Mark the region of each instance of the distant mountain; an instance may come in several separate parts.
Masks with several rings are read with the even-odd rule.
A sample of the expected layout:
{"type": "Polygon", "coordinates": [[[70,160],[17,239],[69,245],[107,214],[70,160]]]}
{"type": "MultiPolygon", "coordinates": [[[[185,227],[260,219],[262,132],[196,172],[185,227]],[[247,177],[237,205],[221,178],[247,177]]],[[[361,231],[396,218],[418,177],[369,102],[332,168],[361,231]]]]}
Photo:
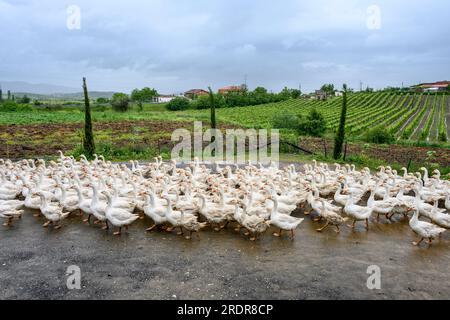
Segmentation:
{"type": "MultiPolygon", "coordinates": [[[[83,100],[84,98],[83,92],[67,93],[45,94],[39,94],[27,92],[11,92],[17,97],[22,97],[26,95],[33,100],[50,100],[54,99],[67,100],[83,100]]],[[[105,92],[89,91],[89,99],[96,99],[101,97],[104,98],[111,99],[111,98],[115,92],[105,92]]],[[[5,98],[6,91],[2,91],[5,98]]]]}
{"type": "MultiPolygon", "coordinates": [[[[4,97],[9,89],[17,98],[26,95],[32,99],[45,100],[53,99],[72,100],[78,100],[83,99],[83,94],[80,89],[63,86],[47,84],[36,84],[20,81],[0,81],[0,84],[4,97]]],[[[89,97],[92,99],[96,99],[101,97],[110,99],[115,92],[89,91],[89,97]]]]}
{"type": "Polygon", "coordinates": [[[34,94],[51,95],[61,93],[75,93],[81,90],[78,88],[73,88],[64,86],[48,84],[38,84],[30,83],[22,81],[0,81],[1,89],[2,87],[3,92],[7,92],[9,90],[13,93],[25,92],[34,94]]]}

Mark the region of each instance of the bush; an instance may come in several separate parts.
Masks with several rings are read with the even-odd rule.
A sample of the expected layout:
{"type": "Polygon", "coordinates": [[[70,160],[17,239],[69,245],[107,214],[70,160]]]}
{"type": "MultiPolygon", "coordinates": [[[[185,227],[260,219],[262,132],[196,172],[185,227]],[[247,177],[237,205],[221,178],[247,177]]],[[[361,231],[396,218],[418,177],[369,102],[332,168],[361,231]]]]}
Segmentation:
{"type": "Polygon", "coordinates": [[[371,143],[383,144],[387,144],[391,143],[395,141],[395,138],[393,134],[384,128],[380,127],[379,127],[372,129],[367,132],[364,138],[365,141],[371,143]]]}
{"type": "Polygon", "coordinates": [[[298,129],[299,134],[303,135],[307,135],[316,137],[320,137],[325,133],[326,129],[326,121],[322,114],[313,108],[305,119],[301,118],[299,122],[298,129]]]}
{"type": "Polygon", "coordinates": [[[99,104],[105,104],[109,102],[109,101],[108,99],[103,97],[98,97],[100,98],[97,98],[96,102],[99,104]]]}
{"type": "MultiPolygon", "coordinates": [[[[198,96],[195,100],[191,101],[190,105],[195,109],[209,109],[210,107],[211,102],[210,97],[209,95],[204,95],[202,96],[198,96]]],[[[226,105],[225,100],[223,96],[219,94],[214,94],[214,96],[215,108],[219,108],[226,107],[226,105]]]]}
{"type": "Polygon", "coordinates": [[[113,110],[121,112],[125,112],[128,111],[129,107],[129,96],[123,93],[115,93],[112,98],[111,101],[111,103],[113,110]]]}
{"type": "Polygon", "coordinates": [[[299,123],[299,117],[293,114],[281,114],[279,115],[275,115],[272,120],[273,128],[280,129],[298,129],[299,123]]]}
{"type": "Polygon", "coordinates": [[[26,104],[19,104],[14,101],[10,100],[5,100],[7,101],[2,101],[4,102],[0,104],[0,112],[20,112],[31,111],[33,110],[32,107],[26,104]]]}
{"type": "Polygon", "coordinates": [[[190,105],[189,100],[183,97],[177,97],[170,101],[166,106],[167,109],[173,111],[184,110],[188,109],[190,105]]]}

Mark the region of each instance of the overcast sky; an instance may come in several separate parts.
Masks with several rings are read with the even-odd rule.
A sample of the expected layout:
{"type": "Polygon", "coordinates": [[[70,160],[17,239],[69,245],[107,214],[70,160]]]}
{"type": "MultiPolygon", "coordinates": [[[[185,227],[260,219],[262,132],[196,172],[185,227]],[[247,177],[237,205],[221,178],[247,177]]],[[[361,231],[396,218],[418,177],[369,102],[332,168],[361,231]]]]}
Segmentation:
{"type": "Polygon", "coordinates": [[[345,82],[354,88],[359,88],[359,81],[374,87],[409,85],[414,83],[450,79],[450,17],[450,0],[370,0],[320,0],[308,1],[290,0],[276,1],[254,0],[149,0],[145,1],[79,0],[0,0],[0,80],[55,84],[79,88],[81,76],[86,76],[91,90],[118,91],[127,92],[136,87],[150,86],[162,93],[172,93],[194,88],[218,87],[243,83],[246,75],[249,87],[263,86],[276,92],[285,86],[297,87],[301,84],[304,91],[311,91],[328,81],[340,86],[345,82]],[[77,29],[76,11],[68,10],[69,5],[76,5],[80,10],[80,29],[77,29]],[[372,5],[376,5],[380,14],[375,10],[367,10],[372,5]]]}

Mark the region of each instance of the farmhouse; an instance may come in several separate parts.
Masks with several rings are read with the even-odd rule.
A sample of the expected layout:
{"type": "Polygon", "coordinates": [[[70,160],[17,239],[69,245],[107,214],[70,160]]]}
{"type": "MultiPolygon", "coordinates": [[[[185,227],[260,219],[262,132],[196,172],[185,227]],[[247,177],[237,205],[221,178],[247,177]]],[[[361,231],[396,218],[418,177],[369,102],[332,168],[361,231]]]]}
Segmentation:
{"type": "Polygon", "coordinates": [[[430,83],[423,83],[412,87],[418,92],[444,92],[449,90],[450,82],[450,81],[438,81],[440,82],[430,83]]]}
{"type": "Polygon", "coordinates": [[[327,93],[324,91],[320,90],[316,90],[315,92],[315,96],[317,100],[326,100],[327,98],[327,93]]]}
{"type": "Polygon", "coordinates": [[[159,95],[159,96],[155,98],[154,102],[157,103],[167,103],[171,101],[177,97],[174,95],[159,95]]]}
{"type": "Polygon", "coordinates": [[[243,87],[241,86],[228,86],[221,88],[218,90],[219,94],[227,94],[231,92],[239,92],[243,91],[243,87]]]}
{"type": "Polygon", "coordinates": [[[184,93],[185,98],[194,99],[197,97],[206,95],[210,94],[208,92],[202,89],[192,89],[184,93]]]}

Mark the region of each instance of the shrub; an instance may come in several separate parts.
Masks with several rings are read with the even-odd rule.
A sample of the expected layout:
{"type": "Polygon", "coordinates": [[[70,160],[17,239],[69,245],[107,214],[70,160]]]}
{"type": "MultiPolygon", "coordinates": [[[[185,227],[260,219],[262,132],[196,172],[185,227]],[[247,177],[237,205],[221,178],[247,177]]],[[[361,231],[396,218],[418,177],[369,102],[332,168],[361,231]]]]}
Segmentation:
{"type": "Polygon", "coordinates": [[[129,107],[129,96],[123,93],[115,93],[112,98],[111,101],[112,108],[116,111],[123,112],[124,112],[128,111],[129,107]]]}
{"type": "Polygon", "coordinates": [[[326,130],[326,121],[322,114],[313,108],[305,119],[301,118],[298,126],[298,130],[299,134],[308,135],[318,137],[322,136],[326,130]]]}
{"type": "Polygon", "coordinates": [[[31,111],[33,110],[32,107],[26,104],[19,104],[14,101],[10,100],[5,100],[7,101],[2,101],[4,102],[0,104],[0,111],[3,112],[20,112],[31,111]]]}
{"type": "Polygon", "coordinates": [[[395,141],[395,137],[394,136],[391,132],[386,129],[381,127],[377,127],[368,131],[363,139],[367,142],[381,144],[387,144],[391,143],[395,141]]]}
{"type": "Polygon", "coordinates": [[[183,97],[177,97],[170,101],[166,106],[167,109],[173,111],[181,110],[185,110],[189,108],[190,105],[189,100],[183,97]]]}
{"type": "Polygon", "coordinates": [[[273,128],[280,129],[298,129],[299,123],[299,117],[293,114],[279,114],[281,115],[276,115],[274,116],[272,121],[273,125],[273,128]]]}
{"type": "Polygon", "coordinates": [[[105,104],[109,102],[109,101],[108,99],[103,97],[98,97],[100,98],[97,98],[96,102],[99,104],[105,104]]]}

